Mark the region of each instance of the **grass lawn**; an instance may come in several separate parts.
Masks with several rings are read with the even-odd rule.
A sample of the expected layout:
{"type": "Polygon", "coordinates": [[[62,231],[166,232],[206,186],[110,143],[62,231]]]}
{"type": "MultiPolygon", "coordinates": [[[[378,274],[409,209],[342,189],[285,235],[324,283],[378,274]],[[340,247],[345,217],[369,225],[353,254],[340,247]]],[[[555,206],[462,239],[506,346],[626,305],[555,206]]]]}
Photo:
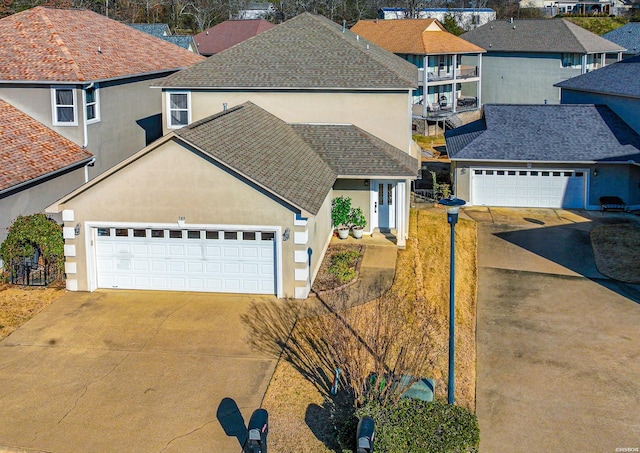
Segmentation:
{"type": "Polygon", "coordinates": [[[566,17],[567,20],[595,34],[600,36],[613,30],[627,23],[629,19],[621,17],[566,17]]]}
{"type": "MultiPolygon", "coordinates": [[[[395,280],[388,297],[394,304],[392,309],[409,315],[401,337],[411,338],[414,323],[423,324],[429,321],[421,318],[420,313],[428,313],[442,321],[434,324],[438,327],[429,333],[429,342],[435,351],[440,351],[430,365],[425,365],[422,376],[436,379],[436,399],[446,400],[448,353],[449,249],[449,227],[442,209],[411,211],[411,232],[406,249],[398,252],[395,280]]],[[[316,350],[323,350],[322,332],[316,328],[312,340],[298,350],[303,357],[284,357],[280,359],[262,404],[270,413],[270,446],[275,451],[340,452],[335,441],[329,414],[328,389],[331,373],[328,360],[316,350]],[[304,367],[300,363],[311,364],[304,367]]],[[[462,219],[456,229],[456,403],[473,411],[475,407],[475,325],[477,276],[476,269],[476,224],[462,219]]],[[[309,327],[309,318],[299,321],[288,338],[289,342],[300,342],[305,325],[309,327]]],[[[341,314],[346,319],[358,319],[350,317],[352,311],[373,312],[378,304],[374,301],[351,309],[341,314]]],[[[269,317],[274,325],[287,325],[281,318],[272,313],[269,317]]],[[[353,334],[366,339],[359,325],[352,323],[353,334]]],[[[329,316],[315,313],[316,319],[329,316]]]]}
{"type": "Polygon", "coordinates": [[[0,340],[2,340],[23,324],[64,294],[66,290],[58,288],[20,287],[7,285],[0,282],[0,340]]]}
{"type": "Polygon", "coordinates": [[[624,224],[604,225],[598,226],[591,231],[591,241],[597,268],[603,274],[610,278],[627,283],[640,284],[640,224],[636,223],[622,223],[624,224]]]}

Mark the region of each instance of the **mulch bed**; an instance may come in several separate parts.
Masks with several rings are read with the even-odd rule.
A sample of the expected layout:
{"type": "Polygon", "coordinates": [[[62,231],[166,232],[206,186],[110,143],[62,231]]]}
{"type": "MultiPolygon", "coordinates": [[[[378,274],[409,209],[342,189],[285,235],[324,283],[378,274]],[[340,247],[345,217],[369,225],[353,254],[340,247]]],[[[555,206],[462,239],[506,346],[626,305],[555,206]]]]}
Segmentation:
{"type": "Polygon", "coordinates": [[[316,293],[333,290],[349,284],[351,282],[342,282],[334,275],[329,272],[332,257],[338,253],[355,250],[360,253],[360,257],[357,259],[355,264],[356,276],[354,280],[357,279],[365,248],[363,245],[347,245],[339,244],[329,246],[312,287],[312,291],[316,293]]]}

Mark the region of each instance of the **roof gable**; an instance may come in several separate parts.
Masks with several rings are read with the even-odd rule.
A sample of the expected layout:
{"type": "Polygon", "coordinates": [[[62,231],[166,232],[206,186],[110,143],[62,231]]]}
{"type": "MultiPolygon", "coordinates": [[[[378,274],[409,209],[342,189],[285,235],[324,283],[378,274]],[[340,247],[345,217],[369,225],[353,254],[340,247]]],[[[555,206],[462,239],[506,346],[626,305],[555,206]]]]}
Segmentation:
{"type": "Polygon", "coordinates": [[[321,16],[303,13],[253,38],[236,45],[202,62],[168,77],[157,85],[165,87],[184,88],[270,88],[384,89],[407,90],[417,86],[417,67],[364,39],[358,39],[356,35],[321,16]]]}
{"type": "Polygon", "coordinates": [[[588,104],[576,105],[523,105],[491,104],[484,106],[484,119],[466,128],[457,128],[446,133],[447,149],[452,160],[543,162],[627,162],[631,160],[640,163],[640,136],[612,111],[608,107],[588,104]]]}
{"type": "Polygon", "coordinates": [[[399,20],[359,20],[350,30],[358,34],[395,54],[410,54],[423,55],[465,53],[476,53],[485,52],[482,48],[460,38],[446,31],[442,25],[435,19],[403,19],[399,20]]]}
{"type": "Polygon", "coordinates": [[[617,52],[625,50],[619,46],[576,25],[565,19],[532,19],[528,20],[515,20],[511,21],[495,20],[461,35],[462,38],[484,48],[489,52],[524,52],[547,53],[582,53],[617,52]]]}
{"type": "Polygon", "coordinates": [[[2,164],[0,171],[0,193],[32,180],[75,165],[80,165],[93,157],[90,153],[80,147],[4,101],[0,99],[0,160],[2,164]]]}
{"type": "Polygon", "coordinates": [[[37,7],[0,19],[0,40],[3,44],[0,48],[0,80],[70,82],[94,81],[181,69],[202,60],[203,57],[91,11],[80,9],[61,9],[37,7]]]}
{"type": "Polygon", "coordinates": [[[200,53],[204,55],[211,55],[216,54],[235,45],[259,34],[275,27],[275,25],[263,19],[250,19],[246,20],[228,20],[214,26],[194,36],[194,39],[200,53]]]}
{"type": "Polygon", "coordinates": [[[591,72],[580,75],[554,85],[563,89],[591,92],[636,98],[640,98],[640,85],[639,81],[640,71],[640,56],[626,59],[619,62],[604,67],[591,72]]]}

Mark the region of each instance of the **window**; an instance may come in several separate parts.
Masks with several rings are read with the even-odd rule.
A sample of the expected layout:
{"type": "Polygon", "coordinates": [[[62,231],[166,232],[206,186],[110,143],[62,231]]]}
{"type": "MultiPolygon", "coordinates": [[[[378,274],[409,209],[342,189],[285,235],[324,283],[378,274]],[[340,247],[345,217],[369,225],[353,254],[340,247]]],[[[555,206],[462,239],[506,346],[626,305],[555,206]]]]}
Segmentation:
{"type": "Polygon", "coordinates": [[[133,229],[133,237],[140,238],[145,238],[146,236],[146,230],[142,229],[133,229]]]}
{"type": "Polygon", "coordinates": [[[189,230],[187,233],[187,238],[190,239],[200,239],[200,231],[196,230],[189,230]]]}
{"type": "Polygon", "coordinates": [[[94,122],[98,122],[100,120],[99,109],[99,100],[98,87],[95,85],[90,88],[86,88],[84,92],[86,119],[88,123],[94,122]]]}
{"type": "Polygon", "coordinates": [[[254,232],[244,232],[243,235],[243,240],[256,240],[256,233],[254,232]]]}
{"type": "Polygon", "coordinates": [[[164,238],[164,230],[152,229],[151,232],[151,237],[154,238],[164,238]]]}
{"type": "Polygon", "coordinates": [[[206,231],[206,239],[212,240],[216,240],[219,239],[219,235],[218,231],[206,231]]]}
{"type": "Polygon", "coordinates": [[[186,92],[178,93],[174,92],[167,93],[168,113],[168,128],[178,128],[186,125],[190,123],[190,93],[186,92]]]}
{"type": "Polygon", "coordinates": [[[173,239],[182,239],[183,235],[182,231],[180,230],[170,230],[169,233],[169,237],[173,239]]]}
{"type": "Polygon", "coordinates": [[[53,119],[53,124],[60,126],[72,126],[77,125],[76,100],[76,93],[74,88],[53,88],[52,91],[53,119]]]}
{"type": "Polygon", "coordinates": [[[562,56],[562,67],[567,68],[577,67],[581,67],[582,62],[581,59],[581,55],[576,53],[563,53],[562,56]]]}
{"type": "Polygon", "coordinates": [[[115,231],[115,236],[120,237],[128,237],[129,235],[129,230],[125,228],[116,228],[115,231]]]}
{"type": "Polygon", "coordinates": [[[238,238],[238,232],[224,232],[224,239],[227,240],[237,240],[238,238]]]}
{"type": "Polygon", "coordinates": [[[263,232],[261,233],[261,237],[260,239],[264,241],[274,241],[275,239],[275,233],[271,232],[263,232]]]}
{"type": "Polygon", "coordinates": [[[97,231],[97,235],[100,236],[110,236],[110,229],[108,228],[98,228],[97,231]]]}

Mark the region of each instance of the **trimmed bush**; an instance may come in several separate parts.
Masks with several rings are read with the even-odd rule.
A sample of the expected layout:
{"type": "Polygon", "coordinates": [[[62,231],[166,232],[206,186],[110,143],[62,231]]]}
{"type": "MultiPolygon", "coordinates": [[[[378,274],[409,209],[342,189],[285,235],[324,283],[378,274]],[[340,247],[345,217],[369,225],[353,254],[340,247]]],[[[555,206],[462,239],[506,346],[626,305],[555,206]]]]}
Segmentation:
{"type": "Polygon", "coordinates": [[[358,417],[368,415],[372,417],[376,424],[376,451],[392,453],[402,453],[406,452],[419,453],[467,453],[476,452],[479,444],[479,428],[476,416],[464,408],[440,402],[425,402],[413,399],[403,398],[395,405],[388,405],[384,407],[375,402],[370,402],[355,412],[358,417]]]}
{"type": "Polygon", "coordinates": [[[354,279],[356,275],[356,271],[355,268],[357,263],[357,259],[361,256],[359,252],[353,250],[349,251],[340,252],[334,255],[331,260],[331,265],[328,270],[329,273],[337,277],[341,283],[346,283],[354,279]]]}

